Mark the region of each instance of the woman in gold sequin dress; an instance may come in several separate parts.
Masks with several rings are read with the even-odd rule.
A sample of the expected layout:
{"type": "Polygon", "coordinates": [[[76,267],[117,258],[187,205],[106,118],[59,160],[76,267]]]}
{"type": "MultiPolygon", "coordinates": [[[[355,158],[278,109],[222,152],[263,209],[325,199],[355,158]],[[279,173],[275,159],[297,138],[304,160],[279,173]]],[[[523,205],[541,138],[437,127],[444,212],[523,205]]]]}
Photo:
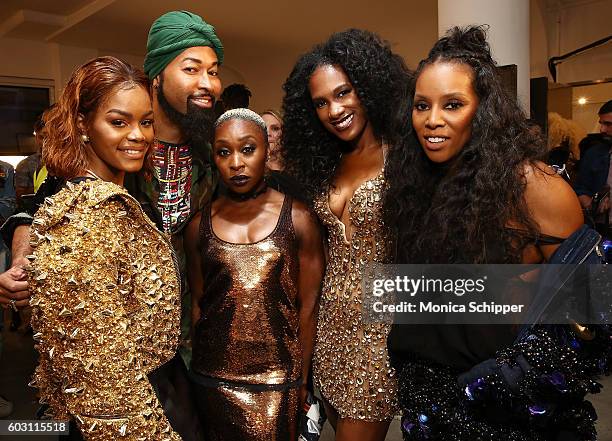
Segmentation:
{"type": "Polygon", "coordinates": [[[314,340],[316,315],[324,264],[323,243],[316,218],[305,205],[268,187],[263,179],[268,142],[265,123],[259,115],[247,109],[233,109],[223,114],[216,123],[213,157],[225,189],[221,196],[192,220],[187,231],[188,278],[193,295],[193,346],[192,377],[208,441],[295,441],[298,410],[303,407],[307,392],[306,386],[314,340]]]}
{"type": "Polygon", "coordinates": [[[171,246],[122,186],[125,173],[140,170],[153,138],[152,106],[148,93],[148,82],[143,73],[113,57],[101,57],[88,62],[74,72],[56,106],[51,110],[46,123],[48,130],[43,146],[43,159],[50,173],[67,180],[66,186],[41,206],[33,222],[31,239],[35,251],[29,280],[32,296],[34,336],[40,356],[33,383],[39,389],[41,402],[48,403],[50,416],[57,420],[72,420],[79,429],[71,432],[71,439],[93,440],[181,440],[170,425],[147,377],[149,373],[172,358],[178,345],[180,309],[180,280],[171,246]]]}
{"type": "Polygon", "coordinates": [[[388,358],[385,342],[391,325],[383,323],[367,324],[363,321],[361,308],[362,298],[361,286],[364,268],[369,262],[388,262],[394,241],[382,220],[383,209],[382,201],[386,186],[385,157],[387,150],[399,145],[398,127],[406,127],[399,111],[408,86],[409,74],[400,57],[392,53],[388,45],[373,34],[358,30],[349,30],[334,35],[300,59],[285,84],[283,152],[286,170],[304,184],[315,210],[326,227],[329,256],[324,281],[317,330],[313,370],[315,382],[324,399],[330,420],[336,431],[336,440],[384,440],[390,422],[397,410],[395,377],[388,358]]]}

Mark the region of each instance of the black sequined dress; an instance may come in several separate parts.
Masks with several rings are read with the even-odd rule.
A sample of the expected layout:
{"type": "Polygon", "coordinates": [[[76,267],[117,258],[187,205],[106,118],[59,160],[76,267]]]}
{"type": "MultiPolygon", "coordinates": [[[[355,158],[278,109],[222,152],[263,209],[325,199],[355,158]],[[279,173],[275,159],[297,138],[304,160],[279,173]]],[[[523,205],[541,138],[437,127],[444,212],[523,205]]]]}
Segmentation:
{"type": "MultiPolygon", "coordinates": [[[[398,373],[399,399],[403,411],[402,428],[405,440],[466,441],[470,440],[511,441],[594,441],[597,437],[595,428],[596,414],[586,395],[600,391],[601,385],[596,381],[599,375],[609,375],[612,365],[612,327],[608,324],[582,326],[575,324],[527,325],[521,329],[500,325],[479,326],[473,325],[394,325],[389,335],[388,344],[392,362],[398,373]]],[[[576,265],[600,264],[602,254],[599,250],[601,236],[585,226],[563,242],[548,262],[554,264],[567,264],[568,273],[575,271],[576,265]]],[[[537,296],[548,296],[561,286],[541,282],[542,289],[536,292],[537,296]]],[[[604,301],[602,313],[608,316],[601,323],[612,323],[612,301],[604,301]]],[[[546,279],[548,265],[541,265],[540,282],[546,279]]],[[[611,284],[609,276],[604,283],[611,284]]],[[[603,291],[612,294],[611,288],[603,291]]]]}

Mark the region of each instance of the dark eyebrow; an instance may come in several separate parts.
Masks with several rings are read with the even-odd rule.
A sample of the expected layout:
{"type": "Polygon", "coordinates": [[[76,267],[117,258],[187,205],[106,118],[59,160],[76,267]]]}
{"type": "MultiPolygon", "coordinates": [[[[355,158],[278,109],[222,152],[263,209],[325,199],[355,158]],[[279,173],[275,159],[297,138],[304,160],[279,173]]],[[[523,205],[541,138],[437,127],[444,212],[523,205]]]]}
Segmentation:
{"type": "MultiPolygon", "coordinates": [[[[133,116],[131,113],[123,111],[124,110],[115,109],[111,109],[106,113],[108,114],[112,113],[116,113],[121,115],[127,118],[131,118],[133,116]]],[[[148,117],[152,115],[153,115],[153,110],[149,110],[144,116],[144,117],[148,117]]]]}
{"type": "Polygon", "coordinates": [[[447,98],[452,98],[454,97],[464,99],[469,99],[467,95],[460,92],[453,92],[446,94],[442,97],[447,98]]]}
{"type": "Polygon", "coordinates": [[[353,86],[349,83],[342,83],[334,89],[334,93],[336,93],[340,91],[342,89],[346,88],[350,88],[353,86]]]}
{"type": "MultiPolygon", "coordinates": [[[[351,84],[347,82],[341,84],[334,88],[332,93],[335,95],[336,94],[341,90],[345,88],[352,88],[351,84]]],[[[326,99],[322,96],[312,96],[311,94],[311,99],[313,102],[319,100],[326,99]]]]}
{"type": "MultiPolygon", "coordinates": [[[[246,135],[239,138],[238,137],[238,141],[242,142],[246,140],[251,140],[256,142],[257,141],[256,137],[253,136],[249,134],[246,135]]],[[[230,144],[230,141],[224,138],[219,138],[215,139],[214,144],[221,143],[226,144],[230,144]]]]}
{"type": "MultiPolygon", "coordinates": [[[[451,98],[455,98],[468,99],[468,96],[462,93],[458,92],[452,92],[442,96],[442,98],[446,99],[451,98]]],[[[422,99],[427,100],[428,98],[427,96],[420,94],[415,94],[414,99],[422,99]]]]}
{"type": "Polygon", "coordinates": [[[107,114],[114,113],[116,113],[129,118],[133,116],[131,113],[123,111],[124,110],[115,109],[111,109],[107,111],[107,114]]]}
{"type": "MultiPolygon", "coordinates": [[[[187,57],[183,59],[182,62],[189,61],[195,62],[195,63],[199,64],[203,64],[202,60],[195,58],[191,57],[187,57]]],[[[218,61],[214,61],[209,68],[215,67],[219,65],[218,61]]]]}
{"type": "Polygon", "coordinates": [[[239,138],[239,141],[242,141],[250,139],[251,140],[257,141],[256,137],[248,134],[244,136],[239,138]]]}
{"type": "Polygon", "coordinates": [[[199,59],[191,57],[187,57],[183,59],[182,62],[188,61],[192,61],[199,64],[202,64],[202,61],[199,59]]]}

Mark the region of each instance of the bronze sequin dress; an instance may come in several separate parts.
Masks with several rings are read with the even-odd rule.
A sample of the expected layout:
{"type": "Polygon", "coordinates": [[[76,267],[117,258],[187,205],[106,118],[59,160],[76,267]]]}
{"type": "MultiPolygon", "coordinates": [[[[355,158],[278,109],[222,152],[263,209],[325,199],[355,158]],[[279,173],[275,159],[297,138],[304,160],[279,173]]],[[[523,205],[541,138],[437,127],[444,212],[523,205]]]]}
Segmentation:
{"type": "Polygon", "coordinates": [[[40,355],[32,385],[39,388],[41,402],[49,403],[51,418],[61,420],[74,419],[85,440],[181,440],[169,424],[146,375],[172,358],[179,342],[180,298],[180,278],[171,246],[167,240],[146,217],[139,205],[123,188],[109,182],[88,180],[75,185],[68,183],[66,188],[44,202],[34,218],[31,235],[34,257],[29,279],[33,311],[32,322],[37,349],[40,355]]]}
{"type": "Polygon", "coordinates": [[[297,306],[298,246],[291,218],[291,198],[286,196],[275,228],[269,236],[255,243],[235,244],[221,240],[213,233],[209,207],[203,210],[200,232],[204,292],[200,301],[201,317],[195,324],[192,366],[193,378],[198,386],[196,393],[208,440],[275,441],[295,439],[298,402],[297,392],[302,372],[301,349],[298,337],[299,320],[297,306]]]}
{"type": "Polygon", "coordinates": [[[340,417],[368,421],[389,421],[397,411],[395,374],[390,365],[386,343],[391,324],[381,323],[367,324],[362,321],[362,282],[365,265],[371,262],[386,263],[389,255],[390,239],[382,219],[382,196],[385,185],[384,175],[382,171],[376,178],[366,181],[359,186],[348,203],[353,233],[348,241],[345,226],[329,208],[329,190],[319,195],[314,204],[315,211],[327,229],[329,256],[324,279],[317,328],[317,335],[313,360],[313,373],[315,381],[323,396],[338,412],[340,417]]]}

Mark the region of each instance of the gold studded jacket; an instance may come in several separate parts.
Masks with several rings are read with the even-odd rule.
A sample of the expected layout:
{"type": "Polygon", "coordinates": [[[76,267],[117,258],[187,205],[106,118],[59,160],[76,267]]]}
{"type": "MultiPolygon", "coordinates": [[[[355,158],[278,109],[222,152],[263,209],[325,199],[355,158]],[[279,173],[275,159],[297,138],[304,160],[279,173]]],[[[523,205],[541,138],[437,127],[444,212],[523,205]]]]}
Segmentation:
{"type": "Polygon", "coordinates": [[[180,278],[173,252],[166,238],[144,214],[138,203],[121,187],[105,181],[91,180],[73,184],[46,200],[37,213],[32,225],[31,240],[34,252],[30,275],[31,303],[33,310],[32,322],[40,358],[34,377],[33,385],[39,388],[41,401],[49,404],[53,419],[74,419],[86,440],[181,440],[169,425],[146,374],[172,358],[177,348],[180,331],[180,278]]]}

